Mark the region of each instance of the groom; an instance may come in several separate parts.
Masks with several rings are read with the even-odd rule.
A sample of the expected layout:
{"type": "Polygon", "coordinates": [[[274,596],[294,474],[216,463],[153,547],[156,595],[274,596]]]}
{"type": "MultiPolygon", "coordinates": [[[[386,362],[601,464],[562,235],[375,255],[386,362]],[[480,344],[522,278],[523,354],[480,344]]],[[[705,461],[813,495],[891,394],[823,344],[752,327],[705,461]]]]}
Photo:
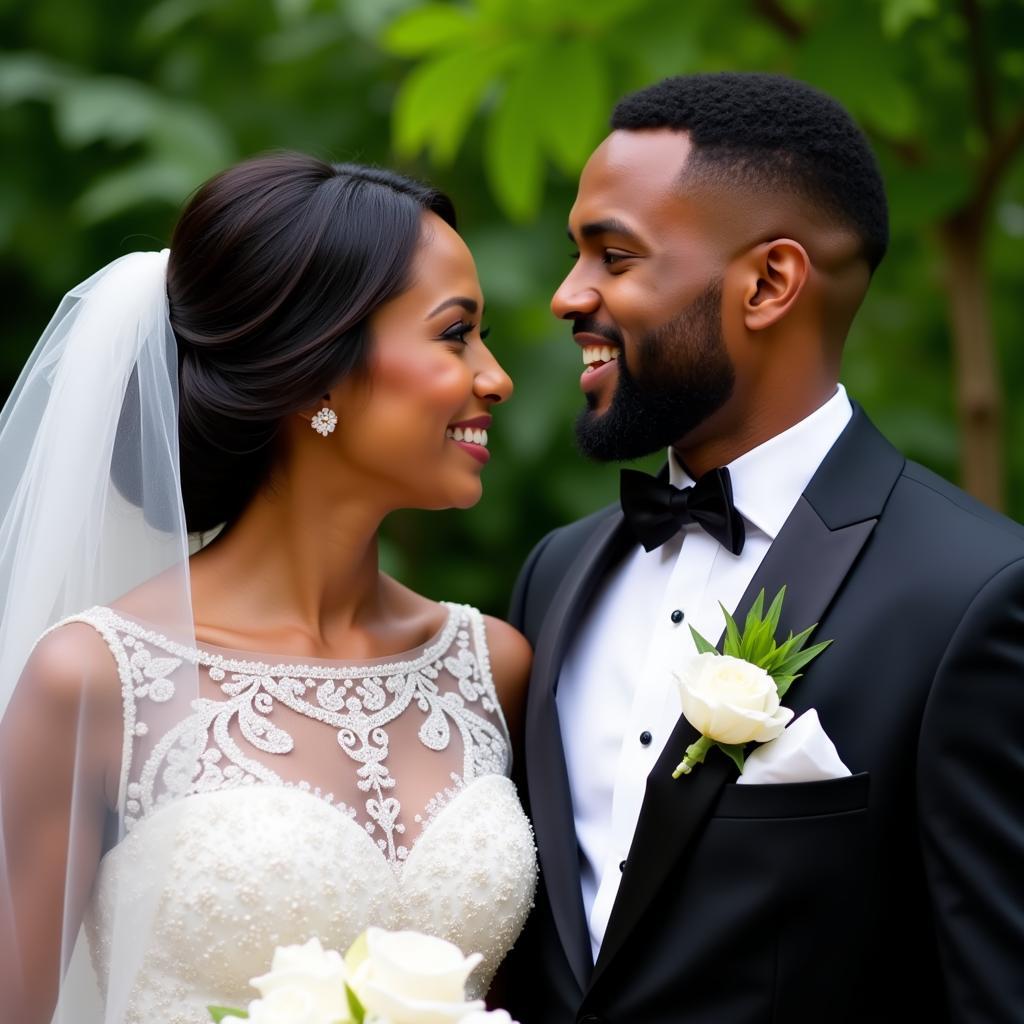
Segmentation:
{"type": "Polygon", "coordinates": [[[840,105],[799,82],[768,75],[715,74],[672,78],[621,100],[608,135],[585,167],[568,225],[579,258],[551,302],[583,351],[585,407],[576,426],[580,449],[598,461],[630,459],[668,447],[668,464],[658,480],[630,478],[623,502],[551,533],[532,552],[516,585],[511,618],[536,647],[526,726],[526,787],[543,873],[535,911],[517,952],[511,986],[527,1024],[781,1024],[909,1021],[1024,1022],[1024,531],[895,451],[838,383],[844,338],[887,245],[887,206],[879,170],[864,138],[840,105]],[[697,734],[682,716],[672,670],[695,652],[689,626],[714,642],[725,626],[719,603],[743,617],[762,587],[770,598],[785,584],[781,634],[820,623],[813,639],[834,641],[793,684],[783,702],[798,715],[814,709],[841,765],[758,784],[737,784],[737,767],[716,748],[693,773],[673,781],[673,769],[697,734]]]}

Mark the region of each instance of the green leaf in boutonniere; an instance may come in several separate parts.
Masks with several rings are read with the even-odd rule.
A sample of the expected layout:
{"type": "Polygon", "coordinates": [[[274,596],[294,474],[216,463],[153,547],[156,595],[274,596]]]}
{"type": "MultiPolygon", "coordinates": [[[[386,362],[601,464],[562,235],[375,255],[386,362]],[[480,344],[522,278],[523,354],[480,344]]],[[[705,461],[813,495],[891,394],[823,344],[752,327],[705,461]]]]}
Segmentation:
{"type": "Polygon", "coordinates": [[[722,606],[727,626],[722,652],[691,627],[698,654],[676,674],[685,717],[702,735],[686,749],[684,758],[673,773],[674,778],[687,773],[704,760],[711,747],[718,746],[743,772],[745,747],[752,742],[764,743],[777,737],[793,717],[793,712],[779,703],[803,668],[831,644],[831,640],[804,647],[816,624],[778,644],[776,637],[786,590],[782,587],[765,613],[765,590],[761,591],[746,617],[742,632],[731,614],[722,606]]]}

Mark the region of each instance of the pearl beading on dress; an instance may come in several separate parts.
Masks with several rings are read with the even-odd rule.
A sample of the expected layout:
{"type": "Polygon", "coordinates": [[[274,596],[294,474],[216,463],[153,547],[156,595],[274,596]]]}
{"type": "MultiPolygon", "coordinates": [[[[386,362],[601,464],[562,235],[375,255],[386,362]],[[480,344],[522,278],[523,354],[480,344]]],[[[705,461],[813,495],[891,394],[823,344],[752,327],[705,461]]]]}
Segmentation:
{"type": "Polygon", "coordinates": [[[69,621],[89,622],[110,646],[122,684],[125,746],[120,792],[127,834],[102,859],[86,920],[96,973],[105,989],[120,918],[148,898],[155,910],[123,1019],[128,1024],[157,1020],[193,1024],[206,1019],[206,1004],[243,1005],[252,996],[247,980],[267,967],[275,945],[296,943],[316,934],[328,946],[344,950],[365,927],[411,928],[434,934],[485,955],[470,984],[479,996],[523,926],[532,902],[537,870],[532,833],[510,779],[510,744],[491,676],[482,617],[473,609],[451,604],[444,629],[414,657],[385,663],[288,665],[228,656],[176,643],[107,608],[94,609],[69,621]],[[273,764],[296,753],[297,736],[269,719],[280,706],[335,731],[338,766],[352,765],[346,785],[360,794],[360,801],[339,800],[336,788],[284,780],[273,764]],[[424,793],[423,775],[430,793],[400,821],[404,809],[392,794],[411,777],[424,793]],[[203,671],[219,698],[182,699],[192,692],[179,685],[189,670],[203,671]],[[407,723],[402,769],[391,772],[389,727],[407,723]],[[419,830],[415,842],[403,841],[407,824],[419,830]]]}

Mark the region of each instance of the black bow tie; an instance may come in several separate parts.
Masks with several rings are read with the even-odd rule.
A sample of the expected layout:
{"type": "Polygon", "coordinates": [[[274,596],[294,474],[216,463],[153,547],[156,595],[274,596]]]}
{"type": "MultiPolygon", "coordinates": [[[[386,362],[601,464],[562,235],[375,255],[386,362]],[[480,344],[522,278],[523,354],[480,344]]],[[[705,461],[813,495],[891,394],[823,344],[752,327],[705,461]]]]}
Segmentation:
{"type": "Polygon", "coordinates": [[[733,554],[739,556],[744,546],[745,530],[742,518],[734,506],[730,477],[727,468],[718,468],[703,475],[693,486],[680,489],[665,481],[635,470],[622,469],[620,479],[620,493],[622,509],[633,533],[648,552],[654,550],[674,535],[684,525],[695,522],[733,554]]]}

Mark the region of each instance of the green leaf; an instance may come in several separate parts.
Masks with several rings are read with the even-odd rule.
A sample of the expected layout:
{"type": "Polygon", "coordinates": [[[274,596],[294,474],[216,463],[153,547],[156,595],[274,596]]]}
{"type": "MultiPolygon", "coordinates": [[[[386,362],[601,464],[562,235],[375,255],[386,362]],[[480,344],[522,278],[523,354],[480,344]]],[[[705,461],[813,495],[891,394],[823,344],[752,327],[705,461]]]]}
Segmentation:
{"type": "Polygon", "coordinates": [[[580,38],[551,44],[538,50],[531,63],[532,71],[545,98],[535,112],[544,146],[555,164],[566,174],[573,177],[577,175],[602,137],[606,134],[611,107],[610,88],[606,58],[600,47],[595,46],[592,40],[580,38]]]}
{"type": "Polygon", "coordinates": [[[783,585],[778,592],[770,605],[765,621],[768,625],[773,638],[778,628],[787,587],[783,585]]]}
{"type": "Polygon", "coordinates": [[[720,607],[722,610],[726,620],[726,641],[724,645],[724,654],[735,657],[741,657],[741,637],[736,622],[725,606],[720,603],[720,607]]]}
{"type": "Polygon", "coordinates": [[[137,141],[146,136],[158,122],[164,111],[164,104],[159,96],[141,84],[128,79],[105,77],[101,78],[82,78],[60,93],[55,108],[55,118],[58,130],[66,145],[74,147],[86,146],[98,141],[108,141],[116,145],[126,145],[137,141]]]}
{"type": "Polygon", "coordinates": [[[744,628],[745,633],[754,628],[763,620],[763,610],[766,593],[764,588],[762,588],[750,609],[746,618],[744,628]]]}
{"type": "Polygon", "coordinates": [[[765,621],[758,624],[754,628],[749,630],[744,638],[745,644],[745,650],[744,657],[753,664],[764,667],[764,663],[770,656],[775,647],[774,632],[769,621],[765,621]]]}
{"type": "Polygon", "coordinates": [[[778,667],[779,673],[790,674],[802,668],[826,649],[834,641],[830,640],[818,644],[790,656],[778,667]]]}
{"type": "Polygon", "coordinates": [[[937,13],[936,0],[883,0],[882,5],[881,19],[883,32],[890,39],[895,39],[902,35],[914,21],[923,18],[934,17],[937,13]]]}
{"type": "Polygon", "coordinates": [[[352,1019],[355,1024],[363,1024],[366,1016],[366,1012],[365,1008],[349,984],[346,981],[345,986],[346,997],[352,1019]]]}
{"type": "Polygon", "coordinates": [[[715,745],[733,761],[741,774],[743,770],[745,761],[744,749],[743,745],[733,744],[716,743],[715,745]]]}
{"type": "Polygon", "coordinates": [[[417,57],[468,40],[478,23],[467,9],[440,3],[427,3],[396,18],[384,32],[381,40],[385,50],[398,56],[417,57]]]}
{"type": "Polygon", "coordinates": [[[345,954],[344,961],[347,975],[351,976],[369,955],[367,932],[364,930],[353,942],[345,954]]]}
{"type": "Polygon", "coordinates": [[[86,225],[96,224],[145,203],[158,202],[178,206],[196,185],[197,177],[189,169],[159,161],[149,160],[136,163],[98,178],[76,201],[74,209],[81,222],[86,225]]]}
{"type": "Polygon", "coordinates": [[[488,122],[485,164],[491,186],[501,206],[512,219],[522,221],[530,220],[539,209],[544,184],[544,164],[535,118],[536,111],[544,104],[545,98],[538,89],[536,81],[525,68],[513,75],[508,83],[505,94],[488,122]]]}
{"type": "Polygon", "coordinates": [[[68,83],[71,77],[64,67],[48,58],[29,52],[0,54],[0,103],[12,104],[28,100],[48,100],[68,83]]]}
{"type": "Polygon", "coordinates": [[[446,54],[417,66],[406,78],[396,98],[393,123],[395,149],[399,156],[412,157],[428,142],[432,159],[441,164],[450,162],[456,154],[484,92],[493,79],[499,60],[482,60],[479,55],[460,51],[446,54]]]}
{"type": "Polygon", "coordinates": [[[247,1011],[227,1007],[215,1006],[208,1006],[207,1008],[213,1021],[217,1024],[223,1020],[233,1018],[248,1019],[249,1015],[247,1011]]]}
{"type": "Polygon", "coordinates": [[[780,700],[784,697],[786,693],[795,679],[800,677],[797,675],[784,675],[780,676],[773,676],[777,688],[777,692],[780,700]]]}
{"type": "Polygon", "coordinates": [[[699,654],[712,654],[717,655],[720,653],[715,646],[707,640],[690,625],[690,631],[699,654]]]}
{"type": "Polygon", "coordinates": [[[431,157],[436,163],[447,164],[453,160],[463,140],[474,115],[489,87],[498,80],[503,69],[521,57],[524,48],[518,42],[494,47],[482,51],[466,50],[446,54],[419,65],[407,77],[398,94],[393,117],[393,135],[396,152],[403,156],[414,156],[425,144],[429,146],[431,157]]]}

